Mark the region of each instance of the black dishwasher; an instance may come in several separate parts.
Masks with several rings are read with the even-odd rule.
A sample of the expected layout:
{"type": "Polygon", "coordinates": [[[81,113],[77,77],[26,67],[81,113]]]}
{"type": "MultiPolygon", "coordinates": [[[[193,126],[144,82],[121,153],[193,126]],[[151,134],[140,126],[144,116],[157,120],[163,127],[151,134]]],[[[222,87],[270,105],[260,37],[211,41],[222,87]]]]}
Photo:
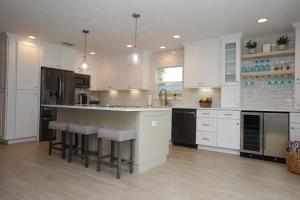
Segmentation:
{"type": "Polygon", "coordinates": [[[191,147],[195,148],[197,147],[196,140],[196,109],[187,109],[175,108],[177,109],[172,109],[172,141],[173,145],[177,145],[191,147]]]}

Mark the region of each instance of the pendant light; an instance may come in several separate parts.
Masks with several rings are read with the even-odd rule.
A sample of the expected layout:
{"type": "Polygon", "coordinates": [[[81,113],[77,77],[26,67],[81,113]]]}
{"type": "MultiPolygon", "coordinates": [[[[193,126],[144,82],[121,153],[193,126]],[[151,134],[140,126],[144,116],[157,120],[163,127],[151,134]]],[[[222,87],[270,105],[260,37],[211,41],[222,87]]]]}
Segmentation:
{"type": "Polygon", "coordinates": [[[137,33],[138,19],[140,18],[140,14],[136,13],[133,13],[132,16],[134,18],[135,22],[135,26],[134,41],[134,49],[132,53],[130,54],[128,58],[129,62],[133,64],[134,65],[138,65],[142,62],[143,58],[142,54],[139,50],[137,46],[137,33]]]}
{"type": "Polygon", "coordinates": [[[84,49],[83,62],[80,64],[79,69],[79,70],[86,71],[90,68],[89,67],[86,60],[86,54],[87,38],[87,34],[90,32],[87,30],[82,30],[82,31],[84,35],[84,39],[85,37],[84,42],[84,49]]]}

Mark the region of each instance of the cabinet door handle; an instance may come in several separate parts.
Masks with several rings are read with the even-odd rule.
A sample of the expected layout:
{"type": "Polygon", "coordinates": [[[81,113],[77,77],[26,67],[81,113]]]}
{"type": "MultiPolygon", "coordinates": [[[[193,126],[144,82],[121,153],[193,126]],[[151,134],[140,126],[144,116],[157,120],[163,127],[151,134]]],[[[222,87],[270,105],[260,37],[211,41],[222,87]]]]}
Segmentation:
{"type": "Polygon", "coordinates": [[[209,140],[209,138],[200,138],[203,140],[209,140]]]}
{"type": "Polygon", "coordinates": [[[298,80],[300,80],[299,76],[297,79],[298,80]]]}
{"type": "Polygon", "coordinates": [[[232,114],[226,114],[228,113],[224,114],[226,116],[232,116],[232,114]]]}
{"type": "Polygon", "coordinates": [[[291,127],[291,130],[294,130],[294,127],[291,127]]]}
{"type": "Polygon", "coordinates": [[[239,125],[239,123],[236,124],[239,125]]]}
{"type": "Polygon", "coordinates": [[[204,126],[211,126],[208,124],[201,124],[204,126]]]}

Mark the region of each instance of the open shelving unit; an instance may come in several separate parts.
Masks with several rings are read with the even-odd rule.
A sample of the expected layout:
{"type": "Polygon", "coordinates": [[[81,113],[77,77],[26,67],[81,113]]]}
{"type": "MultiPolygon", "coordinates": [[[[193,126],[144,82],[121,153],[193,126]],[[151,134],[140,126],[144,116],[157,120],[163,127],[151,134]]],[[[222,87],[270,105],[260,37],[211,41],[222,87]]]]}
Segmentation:
{"type": "Polygon", "coordinates": [[[242,55],[242,59],[254,59],[258,58],[275,57],[283,56],[294,55],[295,53],[295,49],[286,49],[288,50],[274,51],[273,51],[265,53],[246,54],[242,55]]]}
{"type": "Polygon", "coordinates": [[[295,70],[293,69],[289,69],[291,70],[286,70],[270,71],[253,72],[245,72],[241,73],[241,76],[244,77],[271,77],[288,76],[294,76],[295,72],[295,70]]]}

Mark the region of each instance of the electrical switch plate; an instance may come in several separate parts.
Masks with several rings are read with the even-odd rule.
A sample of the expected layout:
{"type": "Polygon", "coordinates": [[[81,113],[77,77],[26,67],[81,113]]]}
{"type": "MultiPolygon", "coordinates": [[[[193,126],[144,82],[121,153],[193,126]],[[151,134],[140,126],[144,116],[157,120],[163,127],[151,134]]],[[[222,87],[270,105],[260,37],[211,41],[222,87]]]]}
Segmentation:
{"type": "Polygon", "coordinates": [[[152,126],[155,127],[156,127],[158,123],[156,122],[158,121],[152,121],[152,126]]]}

